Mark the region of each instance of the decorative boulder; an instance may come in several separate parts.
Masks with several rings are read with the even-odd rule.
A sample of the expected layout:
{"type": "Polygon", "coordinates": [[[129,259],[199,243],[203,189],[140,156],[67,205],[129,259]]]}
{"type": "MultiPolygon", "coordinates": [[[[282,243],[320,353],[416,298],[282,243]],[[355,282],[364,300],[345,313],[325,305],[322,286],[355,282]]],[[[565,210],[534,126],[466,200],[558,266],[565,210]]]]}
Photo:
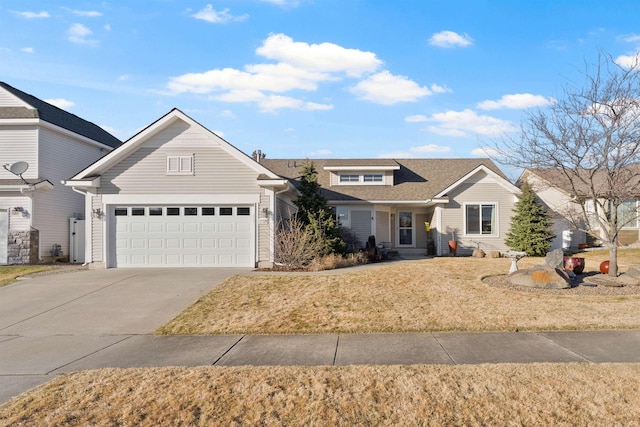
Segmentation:
{"type": "Polygon", "coordinates": [[[482,249],[474,249],[472,255],[472,257],[480,258],[484,258],[486,254],[485,253],[482,249]]]}
{"type": "MultiPolygon", "coordinates": [[[[537,288],[554,289],[564,289],[571,288],[571,282],[566,272],[560,268],[554,268],[548,265],[542,265],[524,270],[519,270],[507,276],[509,282],[515,285],[525,286],[537,288]]],[[[562,255],[560,259],[562,262],[562,255]]]]}
{"type": "Polygon", "coordinates": [[[545,265],[557,269],[564,269],[564,254],[561,248],[551,251],[546,255],[545,260],[545,265]]]}
{"type": "Polygon", "coordinates": [[[640,279],[640,266],[638,265],[631,265],[633,266],[629,266],[627,273],[629,275],[635,278],[636,278],[640,279]]]}
{"type": "Polygon", "coordinates": [[[491,252],[490,250],[487,256],[489,258],[500,258],[501,256],[501,252],[496,250],[492,250],[491,252]]]}

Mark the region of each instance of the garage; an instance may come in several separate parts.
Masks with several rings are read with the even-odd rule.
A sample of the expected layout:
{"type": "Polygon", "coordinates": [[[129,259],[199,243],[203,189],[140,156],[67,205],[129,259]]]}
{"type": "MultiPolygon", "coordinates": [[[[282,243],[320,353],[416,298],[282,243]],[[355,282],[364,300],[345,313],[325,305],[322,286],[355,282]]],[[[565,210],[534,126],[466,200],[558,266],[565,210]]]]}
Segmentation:
{"type": "Polygon", "coordinates": [[[110,210],[111,226],[111,247],[110,267],[158,267],[163,266],[186,267],[255,267],[255,219],[253,206],[223,205],[200,206],[196,205],[186,206],[141,206],[112,206],[110,210]]]}

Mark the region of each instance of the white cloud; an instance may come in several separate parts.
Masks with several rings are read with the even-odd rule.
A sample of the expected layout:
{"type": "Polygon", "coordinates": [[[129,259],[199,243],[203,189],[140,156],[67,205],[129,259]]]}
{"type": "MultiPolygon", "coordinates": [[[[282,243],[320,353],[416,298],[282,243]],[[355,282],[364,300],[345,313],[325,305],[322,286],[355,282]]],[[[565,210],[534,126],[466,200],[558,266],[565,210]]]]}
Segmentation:
{"type": "Polygon", "coordinates": [[[343,72],[352,77],[358,77],[365,73],[375,71],[382,65],[382,61],[373,53],[354,49],[350,49],[331,43],[310,44],[303,42],[296,42],[290,37],[284,34],[271,34],[256,51],[257,54],[267,58],[277,60],[303,69],[325,73],[336,73],[343,72]]]}
{"type": "Polygon", "coordinates": [[[411,115],[413,116],[409,116],[405,117],[405,122],[415,123],[416,122],[427,122],[428,120],[427,116],[423,115],[411,115]]]}
{"type": "Polygon", "coordinates": [[[107,31],[111,31],[111,26],[110,24],[106,24],[102,27],[107,31]]]}
{"type": "Polygon", "coordinates": [[[118,77],[118,81],[125,81],[129,80],[131,76],[127,74],[123,74],[125,75],[121,75],[118,77]]]}
{"type": "Polygon", "coordinates": [[[451,147],[447,146],[442,146],[434,144],[426,144],[428,145],[410,147],[408,150],[402,151],[397,151],[391,152],[381,153],[376,157],[381,158],[408,158],[427,157],[431,157],[435,154],[445,154],[451,152],[451,147]]]}
{"type": "Polygon", "coordinates": [[[471,155],[482,157],[489,157],[493,158],[500,157],[500,153],[495,149],[487,147],[483,147],[485,148],[477,148],[471,151],[471,155]]]}
{"type": "Polygon", "coordinates": [[[228,110],[223,110],[219,115],[219,116],[224,118],[235,119],[236,117],[236,116],[232,111],[227,109],[228,110]]]}
{"type": "Polygon", "coordinates": [[[74,43],[81,44],[85,44],[94,45],[98,43],[98,41],[90,38],[93,33],[89,28],[81,24],[76,23],[71,25],[71,26],[67,32],[68,36],[68,40],[74,43]]]}
{"type": "Polygon", "coordinates": [[[84,17],[99,17],[103,15],[101,12],[95,11],[90,11],[74,10],[70,10],[73,15],[84,17]]]}
{"type": "Polygon", "coordinates": [[[626,68],[638,68],[640,64],[640,52],[630,55],[621,55],[616,58],[614,62],[620,66],[626,68]]]}
{"type": "Polygon", "coordinates": [[[627,35],[619,37],[619,39],[625,42],[634,43],[640,42],[640,35],[634,34],[629,34],[631,35],[627,35]]]}
{"type": "Polygon", "coordinates": [[[49,18],[50,16],[49,12],[43,11],[39,12],[23,11],[14,11],[14,13],[24,18],[29,19],[36,19],[49,18]]]}
{"type": "Polygon", "coordinates": [[[493,136],[513,131],[518,129],[513,123],[490,116],[484,115],[479,115],[475,112],[469,109],[461,111],[447,111],[443,113],[433,114],[427,121],[436,123],[435,125],[429,126],[426,130],[440,135],[458,137],[466,137],[476,134],[488,136],[493,136]]]}
{"type": "Polygon", "coordinates": [[[434,144],[427,144],[427,145],[412,147],[410,149],[411,152],[418,153],[447,153],[451,151],[451,148],[448,146],[441,146],[434,144]]]}
{"type": "Polygon", "coordinates": [[[492,110],[504,108],[513,109],[524,109],[534,107],[539,107],[549,105],[554,102],[554,98],[547,98],[541,95],[535,95],[527,93],[522,93],[520,94],[510,94],[502,96],[499,100],[486,100],[477,104],[477,108],[485,110],[492,110]]]}
{"type": "Polygon", "coordinates": [[[250,17],[246,14],[235,16],[231,14],[229,9],[227,8],[220,11],[216,11],[211,4],[207,4],[204,8],[191,16],[197,19],[205,21],[211,23],[218,23],[216,24],[226,23],[232,21],[239,22],[244,21],[250,17]]]}
{"type": "Polygon", "coordinates": [[[324,110],[329,110],[333,108],[333,105],[327,104],[321,104],[305,101],[291,97],[278,95],[266,95],[260,91],[254,90],[233,90],[214,97],[214,99],[227,102],[235,102],[244,103],[249,102],[256,103],[261,111],[266,112],[271,112],[282,109],[292,109],[309,111],[324,110]]]}
{"type": "Polygon", "coordinates": [[[461,35],[455,32],[446,30],[448,31],[443,31],[433,34],[429,40],[429,44],[434,46],[446,48],[461,47],[467,47],[473,44],[473,39],[469,36],[467,34],[461,35]]]}
{"type": "Polygon", "coordinates": [[[61,98],[57,98],[55,99],[45,99],[44,101],[57,107],[62,109],[67,110],[75,106],[75,102],[71,101],[61,98]]]}
{"type": "Polygon", "coordinates": [[[224,137],[225,133],[223,131],[217,130],[215,130],[212,132],[221,138],[224,139],[224,137]]]}
{"type": "Polygon", "coordinates": [[[413,102],[432,93],[428,88],[419,86],[417,83],[404,76],[397,76],[392,74],[388,71],[382,71],[360,82],[350,89],[352,92],[362,99],[376,103],[386,105],[390,105],[402,102],[413,102]]]}
{"type": "Polygon", "coordinates": [[[451,89],[446,86],[436,85],[438,84],[432,84],[431,87],[431,91],[435,93],[451,93],[452,91],[451,89]]]}
{"type": "Polygon", "coordinates": [[[36,51],[31,47],[25,47],[21,49],[22,52],[29,53],[33,53],[36,51]]]}

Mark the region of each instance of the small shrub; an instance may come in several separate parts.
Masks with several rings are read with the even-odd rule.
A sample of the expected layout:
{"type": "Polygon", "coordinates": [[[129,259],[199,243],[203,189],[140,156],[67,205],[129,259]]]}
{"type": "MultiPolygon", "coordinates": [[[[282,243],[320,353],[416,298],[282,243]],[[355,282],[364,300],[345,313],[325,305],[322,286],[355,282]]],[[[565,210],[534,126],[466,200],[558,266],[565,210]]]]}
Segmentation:
{"type": "Polygon", "coordinates": [[[343,268],[363,264],[367,264],[369,261],[366,253],[352,253],[344,256],[339,254],[331,254],[324,256],[315,258],[306,268],[307,271],[322,271],[343,268]]]}

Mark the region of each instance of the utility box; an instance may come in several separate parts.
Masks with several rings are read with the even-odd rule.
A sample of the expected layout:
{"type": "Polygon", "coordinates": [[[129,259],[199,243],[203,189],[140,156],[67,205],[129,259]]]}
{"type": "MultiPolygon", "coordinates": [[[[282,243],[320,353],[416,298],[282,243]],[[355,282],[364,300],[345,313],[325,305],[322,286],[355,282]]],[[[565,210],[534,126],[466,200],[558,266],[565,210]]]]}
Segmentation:
{"type": "Polygon", "coordinates": [[[69,262],[83,264],[85,261],[85,220],[79,220],[75,218],[69,218],[69,230],[70,234],[69,239],[70,242],[69,247],[69,262]]]}

